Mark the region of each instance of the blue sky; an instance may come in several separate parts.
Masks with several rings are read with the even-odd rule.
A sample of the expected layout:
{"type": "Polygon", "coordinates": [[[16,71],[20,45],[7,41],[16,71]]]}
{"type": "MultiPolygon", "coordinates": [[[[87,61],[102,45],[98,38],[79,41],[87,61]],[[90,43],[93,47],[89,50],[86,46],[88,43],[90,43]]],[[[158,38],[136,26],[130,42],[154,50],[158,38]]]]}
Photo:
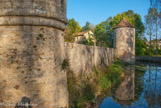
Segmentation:
{"type": "Polygon", "coordinates": [[[144,17],[147,13],[148,9],[150,5],[150,0],[66,0],[68,1],[67,8],[67,18],[69,19],[73,18],[77,21],[78,21],[81,26],[84,26],[87,21],[88,21],[93,24],[98,24],[103,21],[105,21],[108,17],[117,15],[117,13],[121,13],[128,10],[132,10],[136,13],[140,14],[142,18],[142,21],[144,21],[144,17]]]}

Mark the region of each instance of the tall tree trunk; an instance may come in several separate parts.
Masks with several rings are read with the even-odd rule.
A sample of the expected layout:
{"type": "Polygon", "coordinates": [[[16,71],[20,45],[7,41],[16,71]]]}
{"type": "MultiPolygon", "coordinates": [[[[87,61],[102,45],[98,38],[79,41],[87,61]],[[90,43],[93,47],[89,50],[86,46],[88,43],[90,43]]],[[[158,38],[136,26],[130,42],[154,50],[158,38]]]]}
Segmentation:
{"type": "MultiPolygon", "coordinates": [[[[151,51],[152,53],[151,49],[152,50],[151,42],[152,30],[153,29],[151,28],[150,29],[150,47],[149,45],[150,52],[150,57],[151,55],[151,51]]],[[[151,21],[151,26],[152,28],[152,22],[151,21]]]]}
{"type": "MultiPolygon", "coordinates": [[[[157,18],[156,18],[156,56],[158,56],[158,37],[157,37],[157,32],[159,31],[157,30],[158,27],[157,27],[159,25],[157,24],[158,22],[157,22],[157,18]]],[[[157,16],[156,16],[157,17],[157,16]]]]}

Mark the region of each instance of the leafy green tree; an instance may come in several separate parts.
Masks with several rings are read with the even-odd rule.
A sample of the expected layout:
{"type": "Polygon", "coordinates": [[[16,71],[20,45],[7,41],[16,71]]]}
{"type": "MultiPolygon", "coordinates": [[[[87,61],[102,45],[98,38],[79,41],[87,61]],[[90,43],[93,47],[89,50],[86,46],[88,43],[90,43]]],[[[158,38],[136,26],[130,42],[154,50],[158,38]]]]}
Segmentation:
{"type": "Polygon", "coordinates": [[[74,35],[81,31],[82,28],[81,27],[78,22],[75,21],[75,19],[70,19],[69,18],[68,23],[66,27],[64,40],[67,42],[73,42],[74,40],[74,35]]]}
{"type": "Polygon", "coordinates": [[[94,25],[87,21],[85,26],[82,27],[82,31],[90,31],[94,32],[95,28],[95,25],[94,25]]]}
{"type": "Polygon", "coordinates": [[[73,19],[69,19],[68,24],[67,26],[70,27],[71,31],[71,34],[77,33],[81,31],[82,28],[81,27],[78,22],[76,22],[74,18],[73,19]]]}
{"type": "Polygon", "coordinates": [[[68,25],[65,30],[65,34],[64,39],[65,42],[73,42],[74,40],[74,36],[72,36],[72,34],[71,29],[68,25]]]}
{"type": "Polygon", "coordinates": [[[106,21],[99,23],[101,24],[96,25],[95,32],[96,39],[97,41],[97,45],[100,46],[108,47],[112,47],[112,42],[111,38],[112,36],[112,32],[110,31],[111,27],[110,22],[112,19],[112,17],[109,17],[106,21]]]}
{"type": "Polygon", "coordinates": [[[137,36],[136,39],[136,49],[135,49],[136,51],[136,55],[139,56],[145,55],[149,55],[149,53],[147,49],[148,46],[147,45],[144,40],[137,36]]]}
{"type": "Polygon", "coordinates": [[[82,29],[82,31],[89,31],[91,29],[90,24],[89,22],[86,22],[86,24],[82,29]]]}

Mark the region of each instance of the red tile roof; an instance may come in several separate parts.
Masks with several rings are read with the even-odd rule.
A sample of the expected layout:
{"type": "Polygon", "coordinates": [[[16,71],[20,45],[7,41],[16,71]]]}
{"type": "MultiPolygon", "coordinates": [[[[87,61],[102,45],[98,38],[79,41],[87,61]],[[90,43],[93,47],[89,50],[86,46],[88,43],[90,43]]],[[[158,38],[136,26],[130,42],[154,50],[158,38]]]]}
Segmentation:
{"type": "Polygon", "coordinates": [[[90,31],[84,31],[86,32],[82,32],[76,33],[73,35],[77,37],[78,36],[82,36],[86,33],[90,31]]]}
{"type": "Polygon", "coordinates": [[[76,35],[81,36],[82,36],[89,31],[84,31],[86,32],[80,32],[76,35]]]}
{"type": "Polygon", "coordinates": [[[114,29],[118,28],[127,27],[136,28],[125,19],[127,18],[123,18],[120,22],[114,29]]]}

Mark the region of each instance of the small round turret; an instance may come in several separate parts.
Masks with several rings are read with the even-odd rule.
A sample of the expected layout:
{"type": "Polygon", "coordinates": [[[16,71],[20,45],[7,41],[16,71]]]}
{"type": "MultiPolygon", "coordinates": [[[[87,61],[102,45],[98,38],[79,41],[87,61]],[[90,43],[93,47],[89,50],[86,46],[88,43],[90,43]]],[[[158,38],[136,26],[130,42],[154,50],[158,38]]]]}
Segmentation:
{"type": "Polygon", "coordinates": [[[116,48],[117,57],[121,59],[126,62],[133,64],[135,63],[135,27],[131,24],[130,24],[124,17],[116,27],[115,26],[114,33],[114,48],[116,48]]]}

